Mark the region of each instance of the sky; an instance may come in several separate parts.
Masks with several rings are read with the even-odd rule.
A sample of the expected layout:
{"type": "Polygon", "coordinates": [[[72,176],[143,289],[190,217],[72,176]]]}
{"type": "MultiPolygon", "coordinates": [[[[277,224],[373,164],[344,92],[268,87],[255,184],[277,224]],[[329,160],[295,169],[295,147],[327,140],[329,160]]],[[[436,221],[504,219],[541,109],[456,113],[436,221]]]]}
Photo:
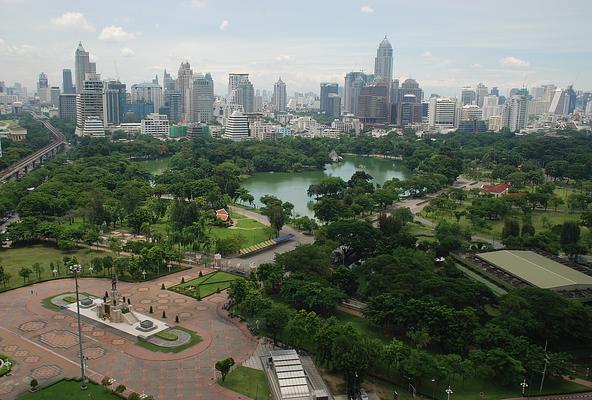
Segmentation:
{"type": "Polygon", "coordinates": [[[589,35],[589,17],[592,11],[592,0],[400,0],[299,0],[295,1],[249,0],[97,0],[0,0],[0,80],[10,85],[17,80],[33,91],[40,72],[48,74],[50,85],[61,86],[61,72],[64,67],[74,69],[74,52],[80,40],[97,65],[97,71],[105,78],[118,78],[129,85],[152,80],[157,73],[160,79],[165,68],[176,77],[180,63],[187,59],[195,72],[212,72],[217,95],[226,93],[228,72],[248,72],[256,89],[271,89],[279,76],[286,82],[289,95],[296,91],[319,91],[319,82],[334,81],[342,85],[346,72],[360,70],[373,72],[377,45],[386,34],[394,49],[394,78],[415,78],[427,94],[459,95],[461,87],[483,83],[488,86],[499,86],[504,93],[511,88],[553,83],[561,87],[573,83],[576,89],[592,90],[592,42],[589,35]]]}

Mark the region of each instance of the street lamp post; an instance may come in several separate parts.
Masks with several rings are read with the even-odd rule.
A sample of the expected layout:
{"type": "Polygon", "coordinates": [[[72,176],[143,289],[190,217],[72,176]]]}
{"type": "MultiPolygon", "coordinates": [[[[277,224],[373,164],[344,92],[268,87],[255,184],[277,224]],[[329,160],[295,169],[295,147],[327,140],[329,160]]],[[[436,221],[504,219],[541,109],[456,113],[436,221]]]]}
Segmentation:
{"type": "Polygon", "coordinates": [[[80,307],[79,294],[78,279],[78,275],[82,269],[78,263],[69,267],[70,272],[74,274],[75,282],[76,297],[77,311],[77,319],[79,342],[80,361],[81,375],[82,380],[81,387],[83,391],[87,389],[88,380],[85,373],[85,365],[83,351],[82,337],[81,330],[80,307]]]}
{"type": "Polygon", "coordinates": [[[56,278],[58,273],[57,269],[54,268],[52,272],[54,276],[54,278],[56,278]]]}
{"type": "Polygon", "coordinates": [[[433,378],[431,380],[433,387],[433,389],[432,398],[435,399],[435,396],[436,380],[437,379],[433,378]]]}
{"type": "Polygon", "coordinates": [[[144,269],[142,272],[143,277],[144,281],[146,279],[146,275],[147,273],[144,269]]]}
{"type": "Polygon", "coordinates": [[[525,391],[528,386],[529,386],[526,381],[526,380],[525,378],[522,383],[520,383],[521,388],[522,386],[522,395],[524,398],[525,394],[525,391]]]}
{"type": "Polygon", "coordinates": [[[450,399],[451,394],[453,394],[453,389],[452,391],[450,384],[449,386],[445,391],[447,394],[447,400],[451,400],[450,399]]]}

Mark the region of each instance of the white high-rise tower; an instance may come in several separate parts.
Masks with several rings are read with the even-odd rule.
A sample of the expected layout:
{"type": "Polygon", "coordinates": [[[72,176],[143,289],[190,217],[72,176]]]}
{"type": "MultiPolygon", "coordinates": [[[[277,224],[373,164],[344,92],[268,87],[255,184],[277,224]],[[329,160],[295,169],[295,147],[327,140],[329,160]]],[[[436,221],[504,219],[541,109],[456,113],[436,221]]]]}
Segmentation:
{"type": "Polygon", "coordinates": [[[379,45],[377,51],[377,55],[375,59],[375,68],[374,70],[375,80],[380,81],[390,87],[393,75],[393,49],[391,45],[386,36],[385,36],[379,45]]]}
{"type": "Polygon", "coordinates": [[[282,112],[286,111],[287,100],[286,85],[280,77],[278,81],[274,85],[274,91],[273,95],[274,103],[274,110],[278,112],[282,112]]]}

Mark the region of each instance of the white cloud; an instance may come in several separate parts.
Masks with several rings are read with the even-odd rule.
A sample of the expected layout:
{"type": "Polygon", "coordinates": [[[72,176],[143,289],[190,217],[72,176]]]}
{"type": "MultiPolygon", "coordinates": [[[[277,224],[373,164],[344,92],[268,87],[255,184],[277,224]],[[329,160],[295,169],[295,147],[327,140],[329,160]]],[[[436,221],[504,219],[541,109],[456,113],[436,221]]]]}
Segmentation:
{"type": "Polygon", "coordinates": [[[78,12],[68,12],[58,17],[50,19],[52,24],[59,29],[68,30],[81,30],[87,32],[95,32],[95,27],[91,24],[89,22],[83,14],[78,12]]]}
{"type": "Polygon", "coordinates": [[[226,31],[228,29],[229,25],[229,21],[227,20],[223,20],[220,25],[219,28],[221,31],[226,31]]]}
{"type": "Polygon", "coordinates": [[[190,6],[194,8],[205,8],[207,5],[207,1],[205,0],[193,0],[190,2],[190,6]]]}
{"type": "Polygon", "coordinates": [[[524,60],[515,57],[509,56],[510,57],[505,57],[500,59],[499,62],[502,67],[517,68],[525,68],[530,66],[530,63],[524,60]]]}
{"type": "Polygon", "coordinates": [[[31,46],[27,45],[10,45],[4,40],[0,38],[0,55],[11,56],[22,56],[30,53],[35,49],[31,46]]]}
{"type": "Polygon", "coordinates": [[[477,63],[473,64],[471,64],[470,67],[476,69],[481,68],[482,66],[481,64],[477,63]]]}
{"type": "Polygon", "coordinates": [[[421,55],[425,58],[429,58],[433,57],[433,55],[430,51],[426,51],[421,55]]]}
{"type": "Polygon", "coordinates": [[[275,57],[276,61],[290,61],[292,58],[292,56],[285,54],[281,54],[275,57]]]}
{"type": "Polygon", "coordinates": [[[360,11],[363,13],[369,14],[374,12],[374,9],[371,7],[367,5],[365,5],[360,7],[360,11]]]}
{"type": "Polygon", "coordinates": [[[126,41],[134,39],[137,34],[125,31],[122,27],[112,25],[107,27],[103,28],[99,36],[99,40],[105,41],[118,42],[126,41]]]}
{"type": "Polygon", "coordinates": [[[136,54],[135,53],[131,48],[125,47],[123,48],[121,48],[120,53],[123,57],[132,57],[136,54]]]}

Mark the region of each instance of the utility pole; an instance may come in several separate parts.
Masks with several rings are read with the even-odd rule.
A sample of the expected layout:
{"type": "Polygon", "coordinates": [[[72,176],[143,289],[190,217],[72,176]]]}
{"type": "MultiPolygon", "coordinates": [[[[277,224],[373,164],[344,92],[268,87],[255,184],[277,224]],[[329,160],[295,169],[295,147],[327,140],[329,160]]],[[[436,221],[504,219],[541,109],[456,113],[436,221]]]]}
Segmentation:
{"type": "Polygon", "coordinates": [[[74,274],[75,282],[76,295],[77,313],[77,320],[79,341],[80,363],[82,383],[81,384],[81,389],[86,390],[87,388],[88,380],[85,373],[85,362],[83,353],[82,336],[81,330],[80,309],[79,293],[78,280],[78,275],[82,269],[79,264],[75,264],[70,266],[69,271],[74,274]]]}
{"type": "Polygon", "coordinates": [[[525,391],[528,386],[529,386],[526,381],[526,378],[524,378],[523,382],[519,385],[522,386],[522,397],[526,396],[525,395],[525,391]]]}
{"type": "Polygon", "coordinates": [[[545,343],[544,354],[544,368],[542,372],[542,376],[539,391],[539,393],[542,393],[545,376],[548,365],[550,362],[547,352],[547,346],[548,342],[547,339],[545,343]]]}

